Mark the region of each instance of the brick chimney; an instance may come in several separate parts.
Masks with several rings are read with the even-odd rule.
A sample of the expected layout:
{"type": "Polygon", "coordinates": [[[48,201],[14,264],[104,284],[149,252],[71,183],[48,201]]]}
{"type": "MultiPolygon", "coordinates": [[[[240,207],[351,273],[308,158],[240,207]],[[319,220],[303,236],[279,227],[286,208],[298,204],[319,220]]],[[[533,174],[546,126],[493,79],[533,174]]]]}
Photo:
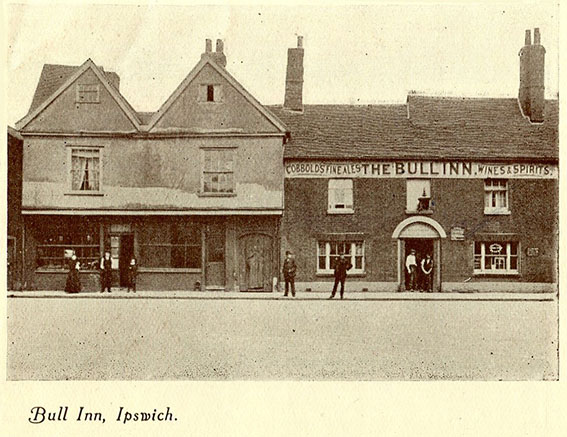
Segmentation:
{"type": "Polygon", "coordinates": [[[224,42],[220,39],[216,39],[216,48],[215,52],[212,52],[212,39],[206,39],[206,45],[205,52],[201,54],[201,58],[208,58],[212,60],[217,64],[225,68],[227,64],[226,57],[224,53],[224,42]]]}
{"type": "Polygon", "coordinates": [[[531,122],[544,122],[544,116],[545,97],[544,92],[544,76],[545,48],[541,45],[539,28],[534,28],[534,39],[532,44],[530,30],[526,30],[525,37],[525,44],[519,52],[520,62],[520,85],[518,98],[521,109],[524,116],[529,118],[531,122]]]}
{"type": "Polygon", "coordinates": [[[289,48],[288,51],[285,93],[284,104],[284,108],[296,111],[302,111],[303,109],[302,95],[303,87],[303,78],[304,72],[303,63],[304,53],[302,36],[298,36],[297,41],[297,48],[289,48]]]}

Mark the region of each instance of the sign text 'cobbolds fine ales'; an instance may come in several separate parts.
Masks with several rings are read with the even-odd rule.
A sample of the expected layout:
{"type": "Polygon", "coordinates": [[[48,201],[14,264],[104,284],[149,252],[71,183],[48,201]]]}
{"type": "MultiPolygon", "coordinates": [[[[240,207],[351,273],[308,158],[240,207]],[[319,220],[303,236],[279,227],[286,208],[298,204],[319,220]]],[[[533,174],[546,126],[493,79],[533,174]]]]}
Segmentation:
{"type": "Polygon", "coordinates": [[[285,177],[290,178],[332,178],[336,177],[345,178],[410,178],[414,177],[435,178],[499,178],[556,179],[558,175],[557,165],[545,164],[515,163],[502,164],[460,161],[448,161],[444,162],[432,161],[396,161],[376,162],[372,161],[356,162],[328,162],[306,161],[296,161],[285,163],[285,177]]]}

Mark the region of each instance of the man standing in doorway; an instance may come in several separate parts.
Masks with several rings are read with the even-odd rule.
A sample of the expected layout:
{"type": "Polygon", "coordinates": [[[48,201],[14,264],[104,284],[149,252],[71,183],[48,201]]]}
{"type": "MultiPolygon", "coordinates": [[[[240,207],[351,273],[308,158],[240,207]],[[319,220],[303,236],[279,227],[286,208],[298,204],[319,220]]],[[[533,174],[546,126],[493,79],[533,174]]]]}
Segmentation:
{"type": "Polygon", "coordinates": [[[107,289],[109,293],[111,292],[112,276],[112,264],[110,251],[106,250],[103,256],[100,261],[101,286],[101,294],[107,289]]]}
{"type": "Polygon", "coordinates": [[[295,287],[294,283],[296,272],[296,264],[293,255],[290,251],[286,251],[286,258],[284,262],[282,270],[285,282],[285,290],[284,297],[288,297],[289,288],[291,288],[291,293],[292,297],[295,297],[295,287]]]}
{"type": "Polygon", "coordinates": [[[417,268],[416,253],[415,249],[411,249],[410,253],[406,259],[406,268],[409,275],[409,280],[408,289],[411,291],[415,291],[417,284],[417,268]]]}
{"type": "Polygon", "coordinates": [[[334,275],[335,279],[333,288],[331,296],[330,295],[329,299],[333,299],[336,293],[338,284],[340,283],[340,298],[343,299],[345,283],[346,279],[347,271],[351,269],[352,265],[345,257],[342,253],[339,258],[336,262],[334,268],[334,275]]]}
{"type": "Polygon", "coordinates": [[[432,292],[432,277],[433,261],[430,254],[427,254],[425,258],[421,262],[421,268],[423,276],[423,287],[426,292],[432,292]]]}

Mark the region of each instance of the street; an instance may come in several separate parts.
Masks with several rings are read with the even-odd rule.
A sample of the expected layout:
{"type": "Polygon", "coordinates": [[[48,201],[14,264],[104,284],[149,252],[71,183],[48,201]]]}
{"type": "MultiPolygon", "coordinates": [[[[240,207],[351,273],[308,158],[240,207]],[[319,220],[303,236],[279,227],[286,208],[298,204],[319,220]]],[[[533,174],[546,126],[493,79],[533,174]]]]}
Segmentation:
{"type": "Polygon", "coordinates": [[[8,324],[7,375],[8,380],[318,380],[553,380],[558,378],[557,345],[557,301],[406,300],[380,301],[349,300],[185,299],[131,299],[9,298],[7,305],[8,324]]]}

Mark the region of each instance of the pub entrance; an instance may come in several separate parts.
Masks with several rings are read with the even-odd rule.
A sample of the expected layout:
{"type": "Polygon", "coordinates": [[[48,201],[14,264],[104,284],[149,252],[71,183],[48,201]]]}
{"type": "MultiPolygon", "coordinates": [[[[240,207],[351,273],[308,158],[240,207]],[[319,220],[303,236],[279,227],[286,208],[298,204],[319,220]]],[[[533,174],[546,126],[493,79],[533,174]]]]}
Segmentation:
{"type": "Polygon", "coordinates": [[[392,235],[393,239],[397,240],[398,250],[398,287],[400,291],[404,291],[408,289],[408,283],[409,279],[406,267],[406,259],[413,248],[416,252],[416,259],[419,268],[422,259],[428,254],[432,255],[433,263],[433,283],[432,287],[434,292],[441,292],[441,246],[440,242],[442,238],[446,238],[446,233],[440,224],[431,218],[419,216],[412,216],[399,223],[392,235]]]}

